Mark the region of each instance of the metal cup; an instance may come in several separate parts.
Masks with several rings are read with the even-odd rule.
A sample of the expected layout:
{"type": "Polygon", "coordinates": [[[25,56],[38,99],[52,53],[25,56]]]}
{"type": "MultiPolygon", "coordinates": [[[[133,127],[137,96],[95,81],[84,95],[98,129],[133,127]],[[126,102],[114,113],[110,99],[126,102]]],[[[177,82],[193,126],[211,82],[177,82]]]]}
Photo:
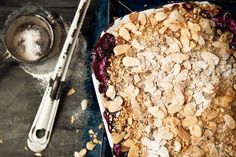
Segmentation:
{"type": "MultiPolygon", "coordinates": [[[[25,14],[20,14],[11,19],[7,22],[4,33],[3,38],[4,44],[6,48],[6,52],[1,55],[0,58],[0,64],[4,63],[6,61],[10,58],[12,58],[17,61],[25,63],[34,63],[39,61],[46,57],[49,54],[54,42],[54,35],[53,30],[50,24],[47,19],[35,13],[29,13],[25,14]],[[35,58],[26,57],[23,53],[26,53],[23,51],[24,47],[20,49],[18,45],[22,43],[17,43],[17,34],[28,29],[28,30],[33,29],[39,31],[40,35],[40,39],[37,43],[41,50],[37,55],[39,57],[35,58]]],[[[31,44],[29,43],[24,43],[27,44],[31,44]]],[[[20,42],[24,42],[26,41],[22,41],[20,42]]]]}

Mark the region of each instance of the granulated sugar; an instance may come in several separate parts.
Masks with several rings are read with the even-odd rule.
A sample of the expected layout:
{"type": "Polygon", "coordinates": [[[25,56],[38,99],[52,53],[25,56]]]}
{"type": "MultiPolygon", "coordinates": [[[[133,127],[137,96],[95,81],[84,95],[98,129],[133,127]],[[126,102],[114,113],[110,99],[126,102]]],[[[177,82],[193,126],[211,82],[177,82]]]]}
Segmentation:
{"type": "Polygon", "coordinates": [[[36,60],[40,58],[41,52],[41,48],[39,44],[38,46],[38,42],[41,38],[39,30],[31,28],[29,28],[22,31],[18,32],[14,38],[14,46],[16,47],[16,51],[20,54],[23,59],[30,60],[36,60]]]}
{"type": "Polygon", "coordinates": [[[22,65],[21,67],[23,70],[34,78],[38,80],[38,84],[35,86],[41,90],[44,90],[46,87],[50,79],[53,72],[48,73],[44,74],[36,74],[29,71],[24,67],[22,65]]]}

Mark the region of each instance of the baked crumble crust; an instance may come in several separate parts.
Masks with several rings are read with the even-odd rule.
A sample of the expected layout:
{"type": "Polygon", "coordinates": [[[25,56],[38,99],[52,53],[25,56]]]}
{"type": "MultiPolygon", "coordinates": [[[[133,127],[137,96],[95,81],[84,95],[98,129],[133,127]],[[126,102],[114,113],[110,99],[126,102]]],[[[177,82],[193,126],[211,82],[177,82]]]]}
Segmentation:
{"type": "Polygon", "coordinates": [[[229,31],[220,29],[211,17],[215,16],[219,12],[219,8],[212,4],[198,3],[181,3],[148,12],[136,12],[129,15],[129,19],[123,22],[110,33],[116,38],[116,45],[114,49],[114,55],[109,58],[109,65],[107,72],[109,76],[108,87],[105,94],[107,100],[104,104],[105,108],[115,115],[110,118],[114,126],[111,130],[113,144],[120,144],[123,152],[128,152],[128,157],[135,157],[158,156],[165,157],[169,156],[182,157],[192,157],[209,156],[211,157],[236,156],[236,139],[235,130],[236,126],[235,117],[236,119],[235,110],[236,106],[235,95],[235,77],[236,71],[235,50],[230,48],[230,44],[233,39],[233,33],[229,31]]]}

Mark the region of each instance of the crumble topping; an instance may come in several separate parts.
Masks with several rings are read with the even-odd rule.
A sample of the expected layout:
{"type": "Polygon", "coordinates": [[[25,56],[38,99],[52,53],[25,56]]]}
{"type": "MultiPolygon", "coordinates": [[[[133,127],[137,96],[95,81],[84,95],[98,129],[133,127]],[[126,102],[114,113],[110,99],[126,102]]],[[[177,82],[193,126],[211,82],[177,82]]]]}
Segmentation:
{"type": "Polygon", "coordinates": [[[192,156],[196,157],[205,156],[215,157],[220,156],[236,156],[236,136],[234,132],[236,127],[235,116],[235,76],[236,72],[235,51],[229,47],[233,39],[233,34],[229,31],[220,29],[214,20],[203,15],[203,11],[210,11],[211,15],[216,15],[218,11],[216,6],[211,4],[183,3],[147,12],[137,12],[130,14],[128,20],[122,23],[110,32],[116,39],[116,45],[113,50],[115,54],[108,59],[109,65],[107,72],[109,76],[108,85],[105,94],[107,101],[102,105],[113,115],[109,115],[109,120],[113,125],[110,129],[112,136],[112,140],[114,144],[120,144],[121,152],[128,152],[128,157],[135,157],[158,156],[162,157],[175,156],[188,157],[192,156]]]}

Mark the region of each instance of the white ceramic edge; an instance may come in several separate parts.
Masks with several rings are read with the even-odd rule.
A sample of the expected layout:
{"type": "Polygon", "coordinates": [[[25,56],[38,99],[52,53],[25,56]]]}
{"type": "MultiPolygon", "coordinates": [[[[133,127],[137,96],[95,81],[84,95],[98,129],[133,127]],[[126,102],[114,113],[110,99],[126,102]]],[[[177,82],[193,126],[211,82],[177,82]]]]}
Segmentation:
{"type": "MultiPolygon", "coordinates": [[[[92,73],[92,77],[93,83],[95,90],[95,91],[99,106],[103,121],[106,132],[110,146],[112,149],[113,147],[112,138],[111,134],[108,129],[108,125],[103,115],[104,110],[105,112],[105,107],[103,105],[104,101],[104,97],[103,94],[100,94],[98,89],[99,87],[99,82],[96,78],[94,74],[95,73],[92,73]]],[[[114,24],[110,27],[104,32],[101,33],[101,37],[105,32],[110,33],[112,33],[113,30],[122,23],[127,22],[129,13],[128,15],[126,15],[122,18],[115,20],[114,24]]],[[[147,15],[151,12],[156,11],[160,11],[164,8],[163,7],[170,7],[174,5],[175,4],[182,4],[183,2],[179,3],[174,3],[165,5],[160,8],[154,9],[150,9],[142,11],[139,11],[145,13],[147,15]]],[[[206,1],[198,2],[198,1],[194,3],[205,4],[210,4],[210,3],[206,1]]]]}
{"type": "Polygon", "coordinates": [[[105,107],[103,105],[104,101],[104,97],[103,94],[100,94],[99,89],[99,82],[96,78],[93,72],[92,74],[92,79],[95,91],[99,106],[102,117],[102,118],[104,125],[105,129],[108,139],[109,143],[111,148],[113,148],[113,146],[111,134],[108,129],[108,125],[103,115],[104,110],[105,112],[105,107]]]}

